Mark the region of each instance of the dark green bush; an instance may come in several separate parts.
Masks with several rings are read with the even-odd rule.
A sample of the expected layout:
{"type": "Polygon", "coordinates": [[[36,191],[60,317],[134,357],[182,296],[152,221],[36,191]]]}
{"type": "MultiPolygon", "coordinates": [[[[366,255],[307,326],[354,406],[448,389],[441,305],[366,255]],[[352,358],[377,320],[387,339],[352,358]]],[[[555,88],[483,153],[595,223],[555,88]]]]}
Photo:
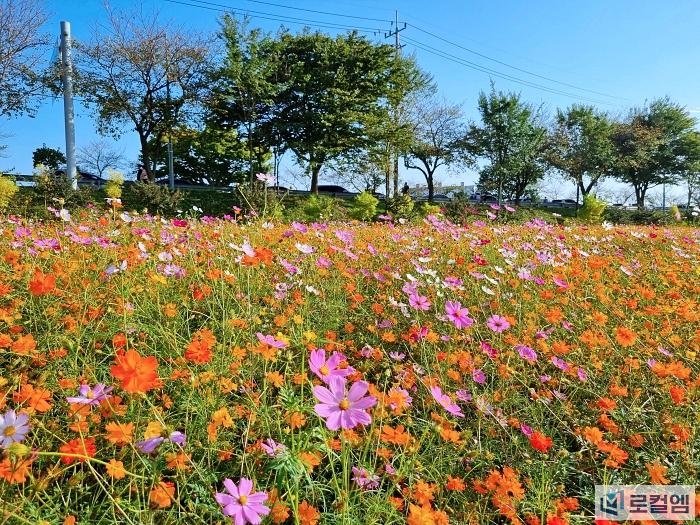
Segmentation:
{"type": "Polygon", "coordinates": [[[124,187],[122,200],[125,209],[141,212],[145,210],[153,214],[160,214],[168,216],[175,216],[181,208],[186,195],[178,190],[171,190],[166,186],[150,183],[137,182],[124,187]]]}

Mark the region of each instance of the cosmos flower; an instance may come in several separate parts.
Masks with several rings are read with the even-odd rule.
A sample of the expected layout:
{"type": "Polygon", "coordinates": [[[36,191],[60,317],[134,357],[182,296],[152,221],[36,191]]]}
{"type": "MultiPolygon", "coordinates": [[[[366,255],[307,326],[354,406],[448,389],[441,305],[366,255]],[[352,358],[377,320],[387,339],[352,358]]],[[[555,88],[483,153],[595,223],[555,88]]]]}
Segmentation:
{"type": "Polygon", "coordinates": [[[464,417],[460,407],[455,403],[449,395],[443,393],[440,387],[434,386],[430,387],[430,391],[435,400],[448,412],[453,415],[457,417],[464,417]]]}
{"type": "Polygon", "coordinates": [[[259,445],[268,456],[273,457],[277,457],[286,450],[286,446],[282,444],[277,442],[270,438],[269,438],[259,445]]]}
{"type": "Polygon", "coordinates": [[[66,398],[66,402],[73,404],[82,404],[96,406],[106,399],[112,397],[109,393],[113,390],[113,387],[108,387],[102,383],[98,383],[93,388],[86,384],[81,385],[79,389],[79,396],[66,398]]]}
{"type": "Polygon", "coordinates": [[[358,468],[353,466],[352,471],[353,476],[352,479],[363,491],[375,489],[379,487],[379,477],[375,474],[370,474],[366,469],[362,467],[358,468]]]}
{"type": "Polygon", "coordinates": [[[409,295],[409,305],[415,309],[424,311],[429,310],[431,304],[427,297],[419,295],[417,292],[413,294],[409,295]]]}
{"type": "Polygon", "coordinates": [[[521,357],[529,362],[533,362],[537,361],[537,354],[535,350],[530,347],[523,345],[517,345],[515,348],[518,352],[521,357]]]}
{"type": "Polygon", "coordinates": [[[445,304],[445,309],[447,317],[455,326],[458,329],[467,328],[474,324],[474,320],[468,316],[469,312],[468,308],[463,308],[460,302],[447,301],[445,304]]]}
{"type": "Polygon", "coordinates": [[[493,331],[497,333],[501,333],[510,328],[510,324],[506,318],[499,315],[492,315],[487,321],[487,327],[493,331]]]}
{"type": "Polygon", "coordinates": [[[310,353],[309,364],[311,371],[327,384],[330,378],[335,376],[344,377],[352,374],[355,370],[351,367],[340,368],[339,365],[346,360],[344,356],[338,352],[335,352],[326,360],[326,352],[322,349],[316,349],[310,353]]]}
{"type": "Polygon", "coordinates": [[[270,512],[270,508],[262,504],[269,496],[264,492],[258,492],[252,493],[253,486],[253,482],[246,478],[241,478],[237,486],[232,480],[227,478],[223,482],[226,492],[215,494],[215,499],[222,507],[222,511],[225,516],[232,518],[234,525],[260,524],[262,520],[261,516],[267,516],[270,512]]]}
{"type": "Polygon", "coordinates": [[[23,441],[30,429],[29,420],[29,416],[25,413],[16,414],[15,410],[9,410],[0,416],[0,447],[4,448],[8,448],[11,444],[23,441]]]}
{"type": "Polygon", "coordinates": [[[276,339],[273,335],[265,335],[260,332],[257,332],[256,335],[259,341],[268,345],[275,348],[281,349],[287,347],[288,343],[280,339],[276,339]]]}
{"type": "Polygon", "coordinates": [[[364,397],[368,390],[369,386],[367,382],[361,381],[352,384],[350,391],[346,392],[347,381],[342,377],[332,376],[329,380],[329,388],[318,386],[314,387],[313,394],[320,403],[314,406],[315,413],[325,419],[327,428],[334,431],[340,428],[351,429],[359,425],[370,425],[371,417],[365,410],[374,406],[377,401],[375,397],[371,396],[364,397]]]}

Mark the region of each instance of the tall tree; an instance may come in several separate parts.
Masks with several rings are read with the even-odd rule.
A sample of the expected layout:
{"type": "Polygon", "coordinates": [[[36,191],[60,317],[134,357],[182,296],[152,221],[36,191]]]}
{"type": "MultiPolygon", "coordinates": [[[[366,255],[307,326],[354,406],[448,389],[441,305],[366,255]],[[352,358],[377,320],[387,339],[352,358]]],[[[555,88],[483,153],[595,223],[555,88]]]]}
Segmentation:
{"type": "Polygon", "coordinates": [[[115,148],[113,144],[102,138],[90,142],[79,150],[78,157],[78,162],[81,168],[102,178],[108,169],[115,169],[121,166],[124,161],[124,152],[115,148]]]}
{"type": "Polygon", "coordinates": [[[207,40],[193,35],[190,31],[159,23],[157,14],[149,16],[139,13],[117,13],[109,10],[109,23],[105,30],[96,33],[91,44],[77,44],[76,63],[78,88],[84,98],[97,112],[99,131],[119,136],[125,124],[130,124],[139,136],[142,161],[151,180],[153,179],[152,138],[159,142],[172,129],[188,120],[189,112],[196,108],[207,88],[206,72],[208,68],[209,52],[207,40]]]}
{"type": "Polygon", "coordinates": [[[318,33],[305,32],[297,35],[282,34],[280,38],[279,59],[276,76],[282,87],[276,97],[275,120],[274,126],[286,148],[292,151],[299,163],[305,166],[307,173],[311,178],[311,192],[317,192],[319,174],[326,163],[349,153],[366,147],[370,141],[368,124],[387,111],[382,101],[387,97],[393,64],[391,46],[377,45],[354,33],[332,37],[318,33]]]}
{"type": "Polygon", "coordinates": [[[610,171],[613,159],[614,146],[611,139],[613,124],[607,114],[597,111],[593,106],[573,105],[563,111],[558,109],[554,127],[551,134],[547,158],[550,164],[561,172],[577,186],[577,193],[585,197],[610,171]]]}
{"type": "Polygon", "coordinates": [[[664,184],[673,184],[679,181],[682,173],[691,168],[696,160],[687,147],[689,134],[693,133],[696,121],[685,108],[666,98],[655,100],[643,108],[636,108],[631,111],[626,120],[616,126],[612,136],[615,147],[615,158],[613,168],[618,179],[633,186],[635,193],[637,207],[643,209],[647,191],[651,188],[664,184]]]}
{"type": "Polygon", "coordinates": [[[11,116],[31,109],[35,101],[32,97],[41,91],[39,73],[44,58],[41,52],[48,45],[48,38],[40,31],[47,20],[47,15],[41,0],[0,0],[0,117],[11,116]]]}
{"type": "Polygon", "coordinates": [[[450,105],[434,96],[415,101],[411,111],[414,139],[404,156],[404,164],[406,168],[418,170],[424,176],[428,189],[428,199],[432,202],[434,195],[434,176],[439,167],[449,167],[467,163],[470,159],[466,153],[463,140],[465,132],[462,110],[458,105],[450,105]]]}
{"type": "MultiPolygon", "coordinates": [[[[245,180],[247,175],[248,147],[237,135],[236,130],[222,130],[218,128],[207,128],[200,130],[187,127],[176,129],[173,134],[174,170],[176,178],[181,182],[198,185],[202,184],[218,187],[222,187],[245,180]]],[[[166,178],[168,173],[167,166],[167,151],[164,143],[152,145],[156,164],[155,173],[157,178],[166,178]]],[[[260,156],[263,161],[261,171],[265,168],[264,161],[269,159],[269,152],[263,152],[260,156]]],[[[256,158],[259,152],[255,152],[256,158]]]]}
{"type": "Polygon", "coordinates": [[[247,18],[241,22],[229,15],[224,15],[220,36],[225,45],[226,53],[222,66],[213,74],[213,88],[208,118],[210,128],[218,127],[223,130],[235,130],[234,136],[245,142],[247,149],[247,168],[249,180],[254,180],[254,175],[264,169],[265,156],[271,147],[279,147],[279,135],[273,127],[274,105],[277,94],[281,86],[277,79],[279,42],[259,29],[249,29],[247,18]]]}
{"type": "Polygon", "coordinates": [[[493,86],[489,94],[482,92],[479,97],[478,106],[482,122],[481,126],[472,125],[466,137],[466,141],[470,150],[489,163],[481,170],[479,185],[486,190],[497,191],[499,204],[505,195],[518,202],[529,186],[541,179],[544,173],[544,163],[546,148],[546,129],[540,122],[539,112],[521,100],[519,95],[512,93],[497,92],[493,86]]]}
{"type": "Polygon", "coordinates": [[[687,162],[684,163],[684,168],[681,173],[681,179],[686,183],[687,195],[686,205],[689,209],[693,203],[700,205],[700,132],[693,131],[685,135],[682,146],[687,162]]]}

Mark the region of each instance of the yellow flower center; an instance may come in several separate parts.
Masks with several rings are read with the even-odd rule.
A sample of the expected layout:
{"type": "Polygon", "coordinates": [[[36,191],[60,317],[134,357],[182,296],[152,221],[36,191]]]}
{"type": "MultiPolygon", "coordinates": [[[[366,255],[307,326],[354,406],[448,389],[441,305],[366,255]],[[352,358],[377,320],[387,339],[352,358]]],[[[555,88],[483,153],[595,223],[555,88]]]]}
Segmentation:
{"type": "Polygon", "coordinates": [[[329,368],[325,365],[324,364],[321,368],[320,366],[319,372],[323,375],[328,375],[330,372],[329,368]]]}
{"type": "Polygon", "coordinates": [[[241,495],[239,498],[239,503],[242,505],[246,505],[246,504],[248,500],[248,496],[244,495],[241,495]]]}
{"type": "Polygon", "coordinates": [[[3,434],[5,437],[9,437],[14,435],[16,432],[16,427],[11,425],[9,425],[4,429],[3,434]]]}
{"type": "Polygon", "coordinates": [[[92,399],[94,398],[94,394],[92,390],[89,390],[87,394],[86,393],[86,398],[88,399],[92,399]]]}
{"type": "Polygon", "coordinates": [[[339,408],[342,410],[346,410],[350,407],[350,403],[348,399],[346,398],[339,403],[339,408]]]}

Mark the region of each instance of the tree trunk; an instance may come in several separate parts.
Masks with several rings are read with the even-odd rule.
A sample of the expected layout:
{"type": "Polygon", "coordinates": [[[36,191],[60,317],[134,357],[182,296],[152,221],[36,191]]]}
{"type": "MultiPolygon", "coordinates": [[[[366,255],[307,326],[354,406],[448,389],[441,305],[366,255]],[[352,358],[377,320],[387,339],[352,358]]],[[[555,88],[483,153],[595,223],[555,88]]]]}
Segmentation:
{"type": "Polygon", "coordinates": [[[139,136],[141,151],[142,163],[146,171],[147,176],[149,181],[153,182],[155,178],[155,175],[153,167],[151,164],[151,155],[150,146],[148,143],[148,137],[140,132],[139,136]]]}
{"type": "Polygon", "coordinates": [[[311,186],[310,191],[314,194],[318,195],[318,184],[319,174],[322,167],[321,163],[312,162],[309,167],[311,172],[311,186]]]}
{"type": "Polygon", "coordinates": [[[644,204],[646,189],[641,186],[636,185],[634,186],[636,201],[636,206],[640,211],[644,208],[644,204]]]}
{"type": "Polygon", "coordinates": [[[394,151],[393,168],[394,197],[399,195],[399,154],[398,149],[394,151]]]}
{"type": "Polygon", "coordinates": [[[434,198],[434,187],[433,174],[432,172],[428,172],[425,177],[426,179],[428,190],[428,201],[432,203],[434,198]]]}

